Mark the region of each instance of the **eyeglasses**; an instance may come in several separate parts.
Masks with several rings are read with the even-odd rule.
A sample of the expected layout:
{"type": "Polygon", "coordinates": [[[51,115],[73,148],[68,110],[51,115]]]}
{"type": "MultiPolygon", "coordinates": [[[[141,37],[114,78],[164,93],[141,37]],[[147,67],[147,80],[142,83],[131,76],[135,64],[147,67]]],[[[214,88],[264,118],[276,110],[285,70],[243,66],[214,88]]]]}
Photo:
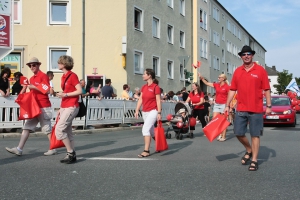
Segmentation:
{"type": "Polygon", "coordinates": [[[222,78],[224,77],[218,77],[218,79],[222,78]]]}
{"type": "Polygon", "coordinates": [[[253,54],[250,52],[246,53],[242,53],[242,56],[247,56],[245,55],[251,56],[253,54]]]}
{"type": "Polygon", "coordinates": [[[30,67],[35,67],[39,65],[35,63],[33,64],[28,64],[29,67],[32,68],[30,67]]]}

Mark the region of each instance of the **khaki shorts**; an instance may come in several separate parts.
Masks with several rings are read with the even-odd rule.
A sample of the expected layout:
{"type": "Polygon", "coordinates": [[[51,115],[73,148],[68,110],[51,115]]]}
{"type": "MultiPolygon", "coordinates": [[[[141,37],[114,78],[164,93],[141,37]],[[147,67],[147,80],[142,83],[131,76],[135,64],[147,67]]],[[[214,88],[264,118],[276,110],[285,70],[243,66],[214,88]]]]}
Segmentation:
{"type": "Polygon", "coordinates": [[[39,122],[41,127],[42,132],[46,133],[47,134],[51,133],[51,125],[52,111],[51,107],[47,107],[45,108],[41,108],[42,113],[36,117],[35,118],[26,120],[24,125],[23,128],[25,130],[29,130],[33,132],[34,132],[36,127],[39,122]]]}
{"type": "Polygon", "coordinates": [[[62,140],[68,137],[70,141],[72,141],[74,140],[72,132],[72,122],[73,120],[76,116],[79,110],[79,107],[70,107],[68,108],[60,108],[59,113],[59,118],[56,125],[55,129],[55,133],[58,140],[62,140]]]}

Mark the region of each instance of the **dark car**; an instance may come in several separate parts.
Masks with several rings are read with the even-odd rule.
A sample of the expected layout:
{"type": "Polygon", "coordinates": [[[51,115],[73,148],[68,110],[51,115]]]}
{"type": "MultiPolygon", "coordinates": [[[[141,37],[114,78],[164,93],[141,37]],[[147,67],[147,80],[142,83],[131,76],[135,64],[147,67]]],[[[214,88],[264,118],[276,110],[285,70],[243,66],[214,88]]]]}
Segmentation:
{"type": "MultiPolygon", "coordinates": [[[[294,127],[296,126],[296,112],[292,107],[291,101],[289,97],[287,96],[279,95],[275,95],[277,96],[271,96],[272,111],[270,115],[265,115],[263,116],[264,120],[264,124],[286,124],[291,126],[294,127]]],[[[266,101],[264,98],[264,112],[265,114],[266,106],[266,101]]]]}

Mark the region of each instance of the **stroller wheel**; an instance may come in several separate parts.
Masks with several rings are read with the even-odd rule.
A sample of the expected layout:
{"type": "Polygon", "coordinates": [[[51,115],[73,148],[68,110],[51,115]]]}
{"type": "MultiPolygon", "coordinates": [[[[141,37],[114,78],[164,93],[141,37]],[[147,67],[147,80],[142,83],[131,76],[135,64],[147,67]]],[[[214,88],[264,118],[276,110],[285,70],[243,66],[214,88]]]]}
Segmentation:
{"type": "Polygon", "coordinates": [[[175,136],[178,141],[179,139],[179,134],[177,132],[175,136]]]}
{"type": "Polygon", "coordinates": [[[168,140],[169,139],[171,139],[171,134],[169,132],[167,135],[168,140]]]}
{"type": "Polygon", "coordinates": [[[181,140],[183,139],[183,135],[181,133],[179,136],[180,141],[181,140]]]}

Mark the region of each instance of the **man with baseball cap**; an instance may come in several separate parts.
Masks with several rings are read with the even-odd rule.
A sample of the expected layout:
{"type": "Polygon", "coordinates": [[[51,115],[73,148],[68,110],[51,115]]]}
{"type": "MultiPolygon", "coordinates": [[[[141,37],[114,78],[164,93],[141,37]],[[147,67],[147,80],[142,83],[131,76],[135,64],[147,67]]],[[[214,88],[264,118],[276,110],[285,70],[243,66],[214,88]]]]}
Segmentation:
{"type": "Polygon", "coordinates": [[[237,91],[239,96],[237,100],[238,101],[236,111],[234,123],[234,133],[239,141],[242,143],[246,150],[246,154],[242,157],[241,164],[245,166],[252,156],[252,160],[248,169],[250,171],[256,171],[258,168],[258,155],[260,144],[260,138],[263,134],[263,92],[265,95],[267,106],[265,114],[271,114],[271,100],[270,87],[268,77],[266,70],[255,62],[253,60],[255,53],[250,46],[244,46],[238,54],[243,61],[243,65],[239,66],[235,71],[233,75],[229,93],[227,98],[226,107],[224,111],[229,113],[230,103],[237,91]],[[251,145],[245,134],[247,131],[248,122],[251,138],[251,145]]]}
{"type": "MultiPolygon", "coordinates": [[[[42,113],[36,117],[31,119],[26,120],[23,129],[19,144],[17,147],[11,148],[6,147],[6,150],[11,153],[16,155],[21,156],[26,142],[29,136],[30,131],[34,132],[36,127],[38,123],[40,123],[41,129],[44,133],[48,135],[49,142],[51,135],[51,124],[52,112],[51,105],[48,94],[43,94],[37,87],[39,84],[46,83],[50,85],[48,76],[40,70],[41,61],[34,57],[26,64],[34,74],[30,79],[30,85],[24,88],[20,93],[24,93],[28,87],[34,95],[40,108],[42,113]]],[[[47,156],[49,155],[53,155],[57,153],[55,149],[47,151],[43,154],[47,156]]]]}

